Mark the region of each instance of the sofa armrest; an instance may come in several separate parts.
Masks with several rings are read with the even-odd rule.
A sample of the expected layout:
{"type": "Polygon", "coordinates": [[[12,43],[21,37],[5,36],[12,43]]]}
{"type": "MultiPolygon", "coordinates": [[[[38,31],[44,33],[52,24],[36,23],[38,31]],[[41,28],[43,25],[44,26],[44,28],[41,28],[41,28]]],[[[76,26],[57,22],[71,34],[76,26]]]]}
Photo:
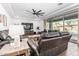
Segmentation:
{"type": "Polygon", "coordinates": [[[0,50],[4,45],[10,43],[7,41],[1,41],[0,44],[0,50]]]}
{"type": "Polygon", "coordinates": [[[28,40],[27,42],[32,51],[36,53],[36,55],[38,55],[39,57],[38,46],[31,41],[33,40],[28,40]]]}

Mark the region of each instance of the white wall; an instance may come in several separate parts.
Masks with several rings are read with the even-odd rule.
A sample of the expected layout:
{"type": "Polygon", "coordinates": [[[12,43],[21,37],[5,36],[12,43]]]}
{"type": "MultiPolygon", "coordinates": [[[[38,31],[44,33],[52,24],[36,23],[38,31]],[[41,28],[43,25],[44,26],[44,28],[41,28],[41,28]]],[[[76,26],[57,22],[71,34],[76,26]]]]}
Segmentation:
{"type": "Polygon", "coordinates": [[[10,17],[6,11],[0,3],[0,15],[5,15],[7,18],[7,25],[13,24],[11,22],[11,18],[10,17]]]}
{"type": "Polygon", "coordinates": [[[33,30],[36,31],[37,31],[36,28],[39,27],[41,32],[42,30],[43,32],[44,28],[43,25],[44,27],[43,22],[43,20],[34,20],[22,19],[12,19],[12,24],[20,24],[24,22],[25,23],[33,23],[33,30]]]}
{"type": "Polygon", "coordinates": [[[34,20],[24,19],[19,19],[11,18],[6,11],[2,6],[0,3],[0,14],[8,16],[7,17],[7,24],[8,26],[12,24],[21,24],[23,22],[29,23],[33,23],[33,30],[36,31],[37,31],[36,28],[39,27],[41,32],[44,28],[43,25],[44,27],[43,22],[43,20],[37,20],[39,19],[34,20]]]}
{"type": "Polygon", "coordinates": [[[39,21],[35,21],[33,22],[34,26],[34,30],[37,31],[37,29],[35,28],[39,27],[40,31],[43,31],[44,29],[44,24],[43,20],[37,20],[39,21]]]}

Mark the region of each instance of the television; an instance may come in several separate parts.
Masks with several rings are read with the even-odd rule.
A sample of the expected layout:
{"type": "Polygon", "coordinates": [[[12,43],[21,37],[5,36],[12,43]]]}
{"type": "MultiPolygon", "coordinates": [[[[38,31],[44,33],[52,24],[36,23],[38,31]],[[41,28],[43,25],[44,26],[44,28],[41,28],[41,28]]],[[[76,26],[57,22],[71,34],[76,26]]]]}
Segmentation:
{"type": "Polygon", "coordinates": [[[25,31],[27,31],[33,29],[33,23],[22,23],[23,26],[25,31]]]}

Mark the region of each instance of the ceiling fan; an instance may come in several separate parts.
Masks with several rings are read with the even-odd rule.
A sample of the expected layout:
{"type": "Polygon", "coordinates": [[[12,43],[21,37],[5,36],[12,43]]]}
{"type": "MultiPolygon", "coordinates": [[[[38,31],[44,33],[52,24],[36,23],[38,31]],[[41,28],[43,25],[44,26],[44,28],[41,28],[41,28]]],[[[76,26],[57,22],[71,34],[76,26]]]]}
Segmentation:
{"type": "Polygon", "coordinates": [[[27,10],[25,10],[25,11],[30,13],[39,17],[40,16],[42,16],[46,13],[42,12],[42,10],[37,11],[34,9],[32,9],[32,12],[27,10]]]}

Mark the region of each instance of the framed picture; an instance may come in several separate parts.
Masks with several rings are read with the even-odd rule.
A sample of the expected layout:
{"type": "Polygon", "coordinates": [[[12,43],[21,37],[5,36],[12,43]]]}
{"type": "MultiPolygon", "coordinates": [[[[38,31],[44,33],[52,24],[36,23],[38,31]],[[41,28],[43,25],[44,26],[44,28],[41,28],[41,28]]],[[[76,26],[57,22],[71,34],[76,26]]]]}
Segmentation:
{"type": "Polygon", "coordinates": [[[4,26],[7,26],[7,17],[4,15],[0,15],[0,23],[3,23],[4,26]]]}

